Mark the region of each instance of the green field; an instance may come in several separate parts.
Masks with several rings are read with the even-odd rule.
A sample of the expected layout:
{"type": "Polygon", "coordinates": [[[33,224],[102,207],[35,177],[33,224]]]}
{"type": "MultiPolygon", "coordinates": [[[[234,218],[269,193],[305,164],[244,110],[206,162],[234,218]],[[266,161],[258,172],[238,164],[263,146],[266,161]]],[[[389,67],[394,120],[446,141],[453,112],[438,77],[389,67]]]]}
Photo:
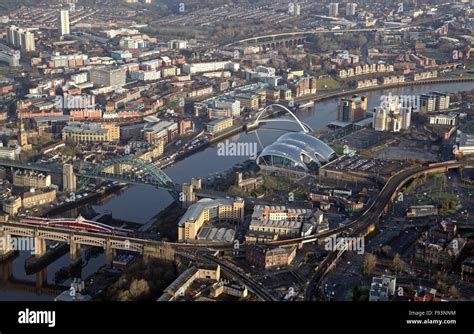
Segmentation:
{"type": "Polygon", "coordinates": [[[324,77],[317,80],[317,90],[324,90],[337,89],[341,88],[341,84],[338,81],[331,77],[324,77]]]}
{"type": "Polygon", "coordinates": [[[342,145],[331,145],[331,148],[335,151],[337,155],[343,155],[344,153],[344,146],[342,145]]]}
{"type": "Polygon", "coordinates": [[[438,192],[434,193],[428,194],[430,195],[428,196],[434,199],[441,199],[456,200],[457,198],[458,197],[454,194],[449,192],[438,192]]]}

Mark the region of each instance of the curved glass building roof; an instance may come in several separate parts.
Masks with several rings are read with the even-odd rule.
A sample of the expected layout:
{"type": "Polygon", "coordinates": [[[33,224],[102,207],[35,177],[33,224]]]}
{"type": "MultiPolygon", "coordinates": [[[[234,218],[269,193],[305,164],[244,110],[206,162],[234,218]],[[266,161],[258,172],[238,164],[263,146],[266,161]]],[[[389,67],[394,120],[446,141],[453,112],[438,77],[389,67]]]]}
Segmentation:
{"type": "Polygon", "coordinates": [[[266,165],[308,171],[313,163],[319,166],[328,162],[335,156],[335,152],[326,144],[320,140],[310,135],[301,132],[299,133],[287,133],[279,137],[276,142],[264,148],[257,160],[258,165],[266,165]]]}

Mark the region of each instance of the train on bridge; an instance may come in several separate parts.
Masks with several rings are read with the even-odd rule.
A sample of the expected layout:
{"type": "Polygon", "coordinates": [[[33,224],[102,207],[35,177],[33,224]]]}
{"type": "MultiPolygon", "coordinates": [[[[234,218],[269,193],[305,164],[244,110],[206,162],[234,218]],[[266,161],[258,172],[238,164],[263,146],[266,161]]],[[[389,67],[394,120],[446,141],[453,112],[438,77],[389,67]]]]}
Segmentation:
{"type": "Polygon", "coordinates": [[[87,232],[91,232],[114,235],[120,236],[131,237],[134,235],[134,231],[129,229],[120,228],[111,226],[101,223],[84,219],[81,215],[77,218],[59,218],[53,219],[49,218],[33,217],[32,216],[20,219],[20,223],[45,227],[62,228],[87,232]]]}

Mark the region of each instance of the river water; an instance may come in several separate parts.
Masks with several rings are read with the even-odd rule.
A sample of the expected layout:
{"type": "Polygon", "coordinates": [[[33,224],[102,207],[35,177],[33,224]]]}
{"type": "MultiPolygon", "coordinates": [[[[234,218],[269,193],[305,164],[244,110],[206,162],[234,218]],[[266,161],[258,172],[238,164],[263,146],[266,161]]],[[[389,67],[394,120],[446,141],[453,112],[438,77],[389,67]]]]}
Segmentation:
{"type": "MultiPolygon", "coordinates": [[[[173,201],[166,191],[147,186],[134,185],[129,187],[124,191],[108,200],[97,205],[91,204],[96,212],[112,212],[114,218],[145,224],[173,201]]],[[[226,170],[249,158],[245,156],[217,156],[217,147],[213,146],[201,151],[178,162],[163,171],[177,183],[189,182],[192,177],[206,177],[226,170]]],[[[368,97],[368,110],[372,110],[376,106],[380,105],[381,95],[417,95],[431,91],[439,91],[451,93],[470,90],[474,90],[474,82],[461,83],[439,84],[420,86],[409,86],[400,88],[371,91],[363,94],[368,97]]],[[[298,118],[315,130],[323,128],[336,119],[339,98],[335,98],[317,102],[311,110],[297,112],[298,118]]],[[[273,142],[283,133],[283,129],[298,130],[297,124],[286,123],[270,123],[263,127],[272,129],[262,129],[252,133],[242,133],[229,138],[228,141],[258,143],[259,150],[273,142]]],[[[0,300],[52,300],[55,296],[48,296],[22,291],[10,291],[0,290],[0,300]]],[[[22,251],[19,256],[13,260],[13,276],[19,279],[35,282],[36,275],[26,275],[24,267],[24,261],[30,254],[22,251]]],[[[53,283],[54,275],[60,268],[69,264],[69,254],[68,253],[47,267],[47,272],[48,283],[53,283]]],[[[90,260],[88,264],[83,270],[83,278],[93,273],[105,264],[105,255],[101,254],[96,258],[90,260]]],[[[79,209],[69,213],[70,215],[79,212],[84,208],[79,209]]]]}

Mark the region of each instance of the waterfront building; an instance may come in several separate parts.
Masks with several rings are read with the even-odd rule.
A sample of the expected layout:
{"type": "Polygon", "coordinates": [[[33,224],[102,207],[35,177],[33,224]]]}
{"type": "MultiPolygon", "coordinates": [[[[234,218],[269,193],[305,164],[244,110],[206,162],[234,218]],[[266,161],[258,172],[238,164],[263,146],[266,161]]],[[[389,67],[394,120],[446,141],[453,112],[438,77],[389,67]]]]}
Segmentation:
{"type": "Polygon", "coordinates": [[[411,121],[412,109],[408,107],[401,107],[396,98],[379,107],[374,108],[372,123],[373,128],[377,131],[384,131],[397,132],[408,129],[411,125],[411,121]]]}
{"type": "Polygon", "coordinates": [[[278,138],[275,142],[264,148],[257,159],[257,163],[263,171],[281,169],[279,170],[306,172],[317,169],[320,166],[327,163],[336,157],[336,153],[325,143],[315,137],[308,134],[300,133],[286,133],[278,138]]]}
{"type": "Polygon", "coordinates": [[[32,190],[23,194],[22,202],[22,206],[27,209],[51,203],[55,201],[56,197],[56,189],[48,189],[37,191],[32,188],[32,190]]]}
{"type": "Polygon", "coordinates": [[[146,123],[144,127],[143,134],[145,140],[151,143],[162,141],[166,145],[167,143],[172,141],[179,136],[179,123],[175,121],[169,121],[161,119],[154,117],[149,117],[145,118],[146,123]]]}
{"type": "Polygon", "coordinates": [[[432,92],[420,95],[420,113],[429,113],[437,111],[443,111],[449,109],[450,102],[450,98],[449,94],[438,92],[432,92]]]}
{"type": "Polygon", "coordinates": [[[337,121],[348,122],[356,122],[364,119],[366,115],[367,107],[367,97],[360,95],[354,95],[349,98],[342,98],[340,102],[337,117],[337,121]]]}
{"type": "Polygon", "coordinates": [[[40,173],[33,171],[22,170],[18,170],[13,173],[13,185],[21,187],[32,187],[40,189],[42,188],[46,188],[51,186],[51,176],[40,173]]]}
{"type": "Polygon", "coordinates": [[[233,123],[233,119],[232,117],[229,117],[225,118],[219,118],[212,121],[208,123],[206,127],[208,132],[214,134],[218,134],[225,130],[226,129],[232,127],[233,123]]]}
{"type": "Polygon", "coordinates": [[[317,78],[307,75],[301,75],[299,76],[293,76],[287,80],[288,82],[288,86],[291,90],[293,97],[303,97],[301,96],[316,94],[317,88],[317,78]]]}
{"type": "Polygon", "coordinates": [[[17,214],[22,205],[22,202],[21,197],[17,196],[12,196],[2,201],[2,210],[6,213],[11,216],[13,216],[17,214]]]}
{"type": "Polygon", "coordinates": [[[197,197],[195,193],[196,190],[200,190],[202,187],[202,180],[199,178],[192,178],[191,183],[183,183],[182,187],[183,205],[185,208],[194,203],[197,201],[197,197]]]}
{"type": "MultiPolygon", "coordinates": [[[[260,95],[255,93],[249,92],[243,92],[245,93],[241,93],[235,94],[236,101],[237,100],[238,100],[242,109],[246,109],[255,111],[259,109],[260,105],[260,95]]],[[[266,91],[265,93],[265,101],[266,99],[266,91]]],[[[291,95],[291,90],[290,93],[291,95]]]]}
{"type": "Polygon", "coordinates": [[[240,198],[234,198],[217,199],[213,200],[205,198],[190,206],[184,215],[180,220],[178,224],[178,240],[181,242],[185,242],[189,240],[195,240],[202,226],[206,223],[217,223],[223,221],[238,223],[242,223],[244,218],[244,200],[240,198]]]}

